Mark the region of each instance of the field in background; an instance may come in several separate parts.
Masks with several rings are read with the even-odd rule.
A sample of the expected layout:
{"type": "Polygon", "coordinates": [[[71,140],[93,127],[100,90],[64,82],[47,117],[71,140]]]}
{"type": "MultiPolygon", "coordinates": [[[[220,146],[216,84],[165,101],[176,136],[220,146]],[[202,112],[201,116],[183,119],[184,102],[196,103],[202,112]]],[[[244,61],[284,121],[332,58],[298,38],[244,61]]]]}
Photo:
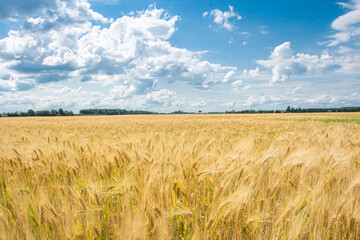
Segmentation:
{"type": "Polygon", "coordinates": [[[342,114],[330,113],[324,114],[213,115],[105,116],[90,117],[0,118],[0,239],[207,239],[360,239],[360,113],[342,114]]]}

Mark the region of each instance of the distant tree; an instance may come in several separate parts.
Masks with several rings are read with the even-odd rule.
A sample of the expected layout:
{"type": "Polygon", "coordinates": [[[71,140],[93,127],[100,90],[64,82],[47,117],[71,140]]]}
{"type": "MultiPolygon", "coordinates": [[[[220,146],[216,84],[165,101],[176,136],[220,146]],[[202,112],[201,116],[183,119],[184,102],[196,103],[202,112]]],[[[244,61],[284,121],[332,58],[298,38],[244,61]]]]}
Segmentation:
{"type": "Polygon", "coordinates": [[[58,115],[58,111],[56,109],[52,109],[50,112],[51,116],[57,116],[58,115]]]}
{"type": "Polygon", "coordinates": [[[183,114],[185,113],[181,110],[176,111],[170,113],[172,114],[183,114]]]}
{"type": "Polygon", "coordinates": [[[59,108],[58,111],[58,115],[63,116],[64,116],[64,110],[61,108],[59,108]]]}
{"type": "Polygon", "coordinates": [[[68,110],[64,111],[64,116],[73,116],[74,115],[72,111],[66,111],[68,110]]]}
{"type": "Polygon", "coordinates": [[[289,106],[288,105],[285,111],[286,112],[290,112],[291,111],[291,107],[289,106]]]}
{"type": "Polygon", "coordinates": [[[34,110],[30,109],[29,109],[27,113],[28,116],[35,116],[35,114],[34,110]]]}
{"type": "Polygon", "coordinates": [[[36,112],[36,116],[51,116],[51,115],[50,111],[46,110],[41,110],[36,112]]]}

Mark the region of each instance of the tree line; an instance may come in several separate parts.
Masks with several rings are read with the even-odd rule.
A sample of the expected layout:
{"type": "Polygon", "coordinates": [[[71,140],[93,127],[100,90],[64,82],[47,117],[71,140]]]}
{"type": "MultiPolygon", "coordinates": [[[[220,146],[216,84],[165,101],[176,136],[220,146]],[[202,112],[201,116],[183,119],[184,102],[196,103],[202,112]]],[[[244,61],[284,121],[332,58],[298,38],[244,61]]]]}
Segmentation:
{"type": "MultiPolygon", "coordinates": [[[[360,112],[360,107],[351,107],[331,108],[294,108],[289,106],[284,110],[252,110],[254,109],[248,110],[242,110],[238,111],[234,110],[225,112],[226,114],[243,113],[241,114],[261,113],[311,113],[332,112],[360,112]]],[[[223,112],[213,112],[216,113],[220,114],[223,112]]]]}
{"type": "MultiPolygon", "coordinates": [[[[35,111],[31,109],[30,109],[26,112],[17,112],[19,111],[13,112],[9,112],[2,114],[3,116],[10,117],[16,117],[35,116],[74,116],[74,114],[72,111],[64,110],[61,108],[58,109],[46,110],[35,111]]],[[[0,115],[1,117],[1,113],[0,115]]]]}
{"type": "Polygon", "coordinates": [[[310,112],[308,113],[326,112],[360,112],[360,107],[350,107],[332,108],[307,108],[303,109],[299,108],[291,108],[289,105],[284,112],[299,113],[305,113],[310,112]]]}
{"type": "Polygon", "coordinates": [[[128,115],[147,114],[157,114],[159,113],[154,112],[139,110],[134,110],[116,109],[84,109],[79,111],[80,115],[128,115]]]}
{"type": "MultiPolygon", "coordinates": [[[[240,110],[238,111],[234,110],[223,112],[208,112],[208,114],[242,114],[265,113],[309,113],[332,112],[360,112],[360,107],[352,107],[330,108],[294,108],[289,106],[284,110],[240,110]]],[[[9,112],[1,114],[0,113],[0,117],[11,117],[34,116],[74,116],[74,112],[58,108],[60,109],[45,110],[35,111],[30,109],[26,112],[9,112]]],[[[111,109],[84,109],[79,111],[79,115],[123,115],[156,114],[162,114],[155,112],[140,110],[111,109]]],[[[195,114],[195,112],[186,112],[180,110],[173,112],[169,114],[195,114]]],[[[197,113],[203,113],[200,109],[197,113]]]]}

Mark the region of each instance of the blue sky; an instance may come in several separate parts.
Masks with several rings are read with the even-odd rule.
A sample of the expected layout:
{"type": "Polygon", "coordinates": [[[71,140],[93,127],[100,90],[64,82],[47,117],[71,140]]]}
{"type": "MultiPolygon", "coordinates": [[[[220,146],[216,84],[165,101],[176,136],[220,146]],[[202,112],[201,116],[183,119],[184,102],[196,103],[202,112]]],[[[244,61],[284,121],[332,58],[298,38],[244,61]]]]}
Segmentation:
{"type": "Polygon", "coordinates": [[[0,0],[0,112],[62,108],[77,111],[87,108],[114,108],[137,109],[166,112],[179,110],[208,112],[247,109],[284,109],[289,105],[295,107],[327,107],[360,106],[360,0],[340,2],[327,0],[309,1],[278,0],[274,1],[259,0],[249,1],[161,0],[157,1],[137,0],[130,1],[120,0],[0,0]]]}

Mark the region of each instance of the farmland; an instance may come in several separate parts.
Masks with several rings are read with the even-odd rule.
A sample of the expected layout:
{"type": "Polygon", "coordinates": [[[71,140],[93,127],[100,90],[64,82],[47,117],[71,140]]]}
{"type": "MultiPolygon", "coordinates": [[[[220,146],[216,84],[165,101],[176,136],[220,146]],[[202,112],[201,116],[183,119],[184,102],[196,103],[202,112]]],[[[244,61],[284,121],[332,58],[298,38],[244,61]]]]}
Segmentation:
{"type": "Polygon", "coordinates": [[[0,239],[208,239],[360,239],[360,113],[324,113],[320,114],[184,115],[63,117],[0,118],[0,239]]]}

